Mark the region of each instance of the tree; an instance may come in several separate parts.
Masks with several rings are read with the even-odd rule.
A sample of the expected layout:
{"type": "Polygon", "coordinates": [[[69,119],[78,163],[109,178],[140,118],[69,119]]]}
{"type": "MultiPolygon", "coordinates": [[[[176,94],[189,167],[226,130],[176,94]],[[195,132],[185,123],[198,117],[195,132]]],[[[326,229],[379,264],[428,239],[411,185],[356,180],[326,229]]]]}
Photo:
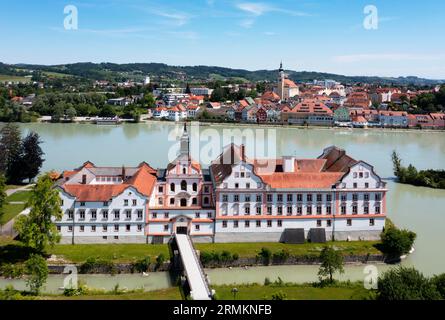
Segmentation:
{"type": "Polygon", "coordinates": [[[392,154],[392,158],[394,174],[399,178],[401,170],[401,160],[399,156],[395,150],[394,150],[392,154]]]}
{"type": "Polygon", "coordinates": [[[31,292],[36,295],[39,295],[41,289],[46,282],[49,272],[47,264],[45,259],[41,255],[31,254],[30,259],[25,262],[25,266],[26,272],[29,276],[27,280],[27,286],[29,286],[31,292]]]}
{"type": "Polygon", "coordinates": [[[40,177],[31,192],[27,205],[31,210],[28,216],[18,216],[14,227],[17,231],[22,242],[26,245],[37,250],[39,252],[43,252],[48,245],[52,246],[60,241],[60,236],[52,219],[59,220],[62,218],[61,203],[58,191],[53,188],[53,183],[49,174],[40,177]]]}
{"type": "Polygon", "coordinates": [[[20,170],[18,167],[21,162],[21,144],[22,146],[21,138],[21,134],[18,126],[14,124],[7,124],[0,132],[0,173],[4,174],[6,178],[8,183],[20,183],[20,170]]]}
{"type": "Polygon", "coordinates": [[[442,299],[445,299],[445,273],[440,275],[434,276],[432,280],[436,287],[436,289],[439,293],[441,295],[442,299]]]}
{"type": "Polygon", "coordinates": [[[70,108],[66,110],[66,117],[71,121],[73,121],[76,116],[77,116],[77,112],[75,108],[74,107],[70,107],[70,108]]]}
{"type": "Polygon", "coordinates": [[[329,246],[325,246],[320,254],[320,259],[322,263],[319,269],[318,274],[321,282],[325,276],[329,276],[329,281],[331,284],[334,280],[332,275],[337,272],[344,273],[344,269],[343,267],[344,263],[342,255],[336,250],[329,246]]]}
{"type": "Polygon", "coordinates": [[[25,138],[22,143],[23,153],[22,157],[23,173],[23,177],[29,179],[29,182],[37,176],[42,166],[44,159],[42,158],[44,154],[40,146],[41,142],[40,137],[37,133],[31,132],[25,138]]]}
{"type": "Polygon", "coordinates": [[[413,268],[399,267],[390,270],[384,273],[383,276],[378,278],[378,299],[383,300],[436,300],[440,299],[440,295],[436,289],[436,287],[432,281],[423,276],[423,274],[413,268]]]}
{"type": "Polygon", "coordinates": [[[413,232],[408,230],[400,230],[393,226],[386,229],[381,235],[381,243],[382,251],[387,254],[399,257],[402,255],[407,254],[411,250],[417,235],[413,232]]]}
{"type": "Polygon", "coordinates": [[[0,221],[1,221],[4,214],[4,206],[6,202],[6,192],[5,194],[6,182],[4,177],[1,173],[0,176],[0,221]]]}
{"type": "Polygon", "coordinates": [[[186,91],[185,89],[185,94],[191,94],[191,91],[190,86],[187,82],[186,91]]]}
{"type": "Polygon", "coordinates": [[[144,103],[146,107],[150,108],[154,108],[156,105],[156,101],[152,94],[150,93],[146,93],[144,96],[144,103]]]}

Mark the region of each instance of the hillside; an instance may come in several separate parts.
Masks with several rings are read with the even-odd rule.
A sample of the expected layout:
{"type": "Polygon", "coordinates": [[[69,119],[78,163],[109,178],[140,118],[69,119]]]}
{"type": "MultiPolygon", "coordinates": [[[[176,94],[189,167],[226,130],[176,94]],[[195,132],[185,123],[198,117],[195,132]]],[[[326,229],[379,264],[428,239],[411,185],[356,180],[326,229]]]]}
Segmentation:
{"type": "MultiPolygon", "coordinates": [[[[171,66],[159,63],[143,63],[125,64],[103,63],[98,64],[94,63],[80,63],[50,66],[21,64],[17,65],[7,65],[0,62],[0,74],[7,75],[22,76],[29,73],[33,70],[71,75],[85,78],[93,80],[112,80],[117,81],[129,79],[139,80],[148,75],[156,79],[167,79],[193,82],[194,81],[206,81],[214,79],[236,79],[240,80],[245,79],[249,81],[275,81],[277,76],[277,70],[264,70],[252,71],[212,66],[171,66]]],[[[445,83],[445,81],[432,80],[415,77],[386,78],[380,77],[350,76],[346,76],[334,74],[302,71],[304,72],[299,72],[288,70],[289,78],[298,82],[306,82],[317,80],[331,79],[344,83],[368,83],[383,84],[406,85],[433,85],[439,83],[445,83]]]]}

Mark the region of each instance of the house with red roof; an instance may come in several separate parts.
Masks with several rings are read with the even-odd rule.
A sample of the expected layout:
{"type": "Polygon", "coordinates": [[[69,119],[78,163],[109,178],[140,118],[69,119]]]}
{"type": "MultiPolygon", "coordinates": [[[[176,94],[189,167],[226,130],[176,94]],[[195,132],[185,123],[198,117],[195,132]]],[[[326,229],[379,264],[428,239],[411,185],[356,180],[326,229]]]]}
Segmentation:
{"type": "Polygon", "coordinates": [[[281,113],[281,121],[285,123],[301,125],[332,125],[334,121],[333,115],[333,111],[329,108],[323,103],[316,99],[306,99],[299,103],[293,108],[288,111],[288,109],[283,109],[281,113]]]}

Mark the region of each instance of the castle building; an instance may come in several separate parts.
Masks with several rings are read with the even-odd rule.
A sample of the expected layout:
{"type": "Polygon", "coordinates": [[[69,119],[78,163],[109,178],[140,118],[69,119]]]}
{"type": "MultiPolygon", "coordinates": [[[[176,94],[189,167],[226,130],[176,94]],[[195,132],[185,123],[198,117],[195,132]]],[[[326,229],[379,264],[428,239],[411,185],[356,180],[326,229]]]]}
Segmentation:
{"type": "Polygon", "coordinates": [[[351,158],[344,150],[330,146],[316,159],[299,159],[288,156],[277,159],[250,159],[246,156],[245,147],[232,144],[226,147],[218,158],[214,160],[208,169],[204,169],[190,157],[189,136],[185,127],[178,157],[164,169],[155,170],[145,162],[134,168],[127,167],[117,168],[98,167],[89,162],[72,171],[65,171],[57,186],[62,202],[63,218],[55,223],[62,237],[62,243],[165,243],[176,233],[189,234],[195,242],[280,242],[287,230],[303,230],[306,239],[311,239],[311,233],[315,230],[324,232],[327,239],[346,240],[377,240],[384,227],[386,216],[386,184],[377,174],[371,164],[351,158]]]}

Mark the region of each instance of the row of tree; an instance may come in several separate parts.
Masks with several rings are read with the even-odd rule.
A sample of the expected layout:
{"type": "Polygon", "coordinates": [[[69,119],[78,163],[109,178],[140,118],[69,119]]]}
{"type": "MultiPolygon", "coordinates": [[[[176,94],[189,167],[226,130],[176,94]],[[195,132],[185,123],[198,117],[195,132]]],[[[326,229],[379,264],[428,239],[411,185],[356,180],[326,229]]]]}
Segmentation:
{"type": "Polygon", "coordinates": [[[44,154],[40,146],[41,142],[39,135],[34,132],[30,132],[23,140],[21,134],[19,127],[14,124],[9,124],[0,129],[0,174],[4,175],[8,184],[20,184],[26,179],[32,181],[38,174],[42,166],[44,160],[43,157],[44,154]]]}
{"type": "Polygon", "coordinates": [[[400,183],[409,184],[417,186],[421,186],[438,189],[445,189],[445,170],[418,170],[411,164],[407,167],[402,166],[402,160],[395,150],[392,154],[392,159],[393,163],[394,173],[400,183]]]}

